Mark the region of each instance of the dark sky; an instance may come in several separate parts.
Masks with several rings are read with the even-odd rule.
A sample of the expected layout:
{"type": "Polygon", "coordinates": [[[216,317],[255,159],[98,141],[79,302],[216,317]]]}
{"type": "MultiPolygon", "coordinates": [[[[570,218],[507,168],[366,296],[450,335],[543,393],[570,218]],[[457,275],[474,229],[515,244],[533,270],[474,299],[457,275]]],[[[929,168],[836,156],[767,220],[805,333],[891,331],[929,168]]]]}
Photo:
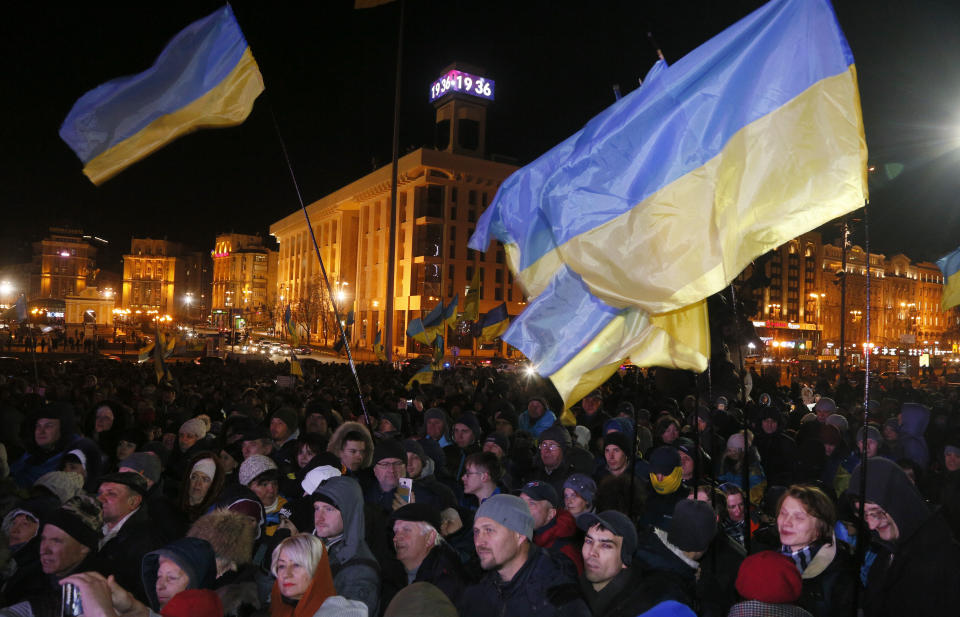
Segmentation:
{"type": "MultiPolygon", "coordinates": [[[[82,175],[80,163],[56,132],[75,99],[105,80],[146,70],[175,32],[220,7],[218,2],[115,3],[11,3],[0,25],[0,53],[5,61],[0,128],[0,265],[29,259],[29,244],[53,224],[73,224],[112,242],[101,267],[117,270],[132,235],[165,237],[209,250],[216,232],[267,232],[269,225],[299,207],[273,125],[274,115],[286,141],[305,201],[313,201],[390,160],[396,38],[397,4],[356,12],[351,0],[327,0],[306,5],[238,0],[232,5],[265,77],[267,89],[244,126],[196,133],[183,138],[96,188],[82,175]]],[[[612,83],[629,93],[657,58],[645,34],[652,30],[669,61],[674,61],[762,3],[748,0],[647,2],[628,0],[561,2],[549,0],[408,0],[402,106],[401,149],[433,144],[433,110],[428,101],[428,86],[452,60],[482,66],[496,83],[497,99],[489,109],[488,150],[526,163],[566,137],[613,102],[612,83]]],[[[836,0],[837,13],[856,57],[871,161],[881,169],[872,190],[871,224],[874,249],[889,253],[904,252],[915,258],[935,258],[960,244],[960,155],[960,4],[954,0],[836,0]]]]}

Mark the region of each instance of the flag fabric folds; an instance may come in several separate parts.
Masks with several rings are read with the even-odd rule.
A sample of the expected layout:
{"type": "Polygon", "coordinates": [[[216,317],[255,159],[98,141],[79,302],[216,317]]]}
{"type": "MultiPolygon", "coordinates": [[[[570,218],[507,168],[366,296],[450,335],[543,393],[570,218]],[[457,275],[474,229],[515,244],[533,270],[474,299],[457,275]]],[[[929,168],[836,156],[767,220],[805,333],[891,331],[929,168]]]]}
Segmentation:
{"type": "Polygon", "coordinates": [[[378,329],[373,343],[373,349],[375,356],[379,361],[386,362],[387,360],[384,346],[382,340],[382,333],[378,329]]]}
{"type": "Polygon", "coordinates": [[[289,373],[291,376],[295,376],[301,379],[303,378],[303,373],[301,364],[299,360],[296,355],[292,354],[290,361],[290,368],[289,373]]]}
{"type": "Polygon", "coordinates": [[[475,321],[479,319],[480,280],[478,267],[474,267],[474,274],[470,282],[469,287],[465,292],[464,297],[464,304],[463,311],[461,318],[466,321],[475,321]]]}
{"type": "Polygon", "coordinates": [[[497,338],[502,336],[509,329],[510,321],[506,303],[504,302],[487,313],[479,325],[480,333],[479,337],[481,343],[491,342],[497,338]]]}
{"type": "Polygon", "coordinates": [[[440,370],[442,367],[442,362],[445,351],[445,345],[444,336],[438,335],[434,340],[434,347],[431,366],[433,370],[440,370]]]}
{"type": "Polygon", "coordinates": [[[256,62],[230,7],[226,5],[212,14],[193,23],[177,34],[166,46],[152,67],[141,73],[112,80],[84,94],[74,105],[61,127],[60,136],[74,151],[84,164],[84,172],[94,184],[99,184],[181,136],[200,128],[233,126],[242,123],[250,114],[255,100],[264,89],[263,80],[256,62]]]}
{"type": "Polygon", "coordinates": [[[955,306],[960,305],[960,247],[951,253],[943,257],[936,262],[944,276],[944,287],[942,297],[942,310],[946,311],[950,308],[955,306]]]}
{"type": "Polygon", "coordinates": [[[146,345],[138,350],[138,362],[141,363],[145,362],[151,358],[155,343],[153,340],[146,345]]]}
{"type": "Polygon", "coordinates": [[[446,325],[452,326],[456,323],[458,316],[457,308],[458,309],[459,294],[456,294],[450,304],[443,309],[442,318],[442,322],[446,325]]]}
{"type": "Polygon", "coordinates": [[[422,318],[417,318],[410,321],[407,330],[407,336],[411,337],[420,342],[428,345],[432,344],[435,338],[440,332],[444,324],[443,317],[444,308],[442,302],[438,302],[428,315],[422,318]]]}
{"type": "Polygon", "coordinates": [[[853,57],[827,0],[773,0],[668,67],[656,65],[641,86],[590,121],[583,129],[507,179],[477,225],[469,247],[485,251],[493,237],[504,243],[510,265],[531,302],[503,338],[526,354],[571,405],[576,394],[600,384],[627,354],[633,362],[704,371],[710,351],[704,298],[724,288],[754,258],[811,229],[862,205],[866,197],[866,152],[853,57]],[[572,309],[569,323],[559,318],[572,309]]]}
{"type": "Polygon", "coordinates": [[[285,310],[284,317],[284,323],[291,340],[291,344],[295,346],[299,345],[300,339],[297,327],[293,320],[291,307],[288,305],[285,310]]]}
{"type": "Polygon", "coordinates": [[[426,365],[415,373],[406,384],[406,388],[408,389],[412,388],[414,382],[420,383],[421,385],[433,383],[434,373],[431,365],[426,365]]]}

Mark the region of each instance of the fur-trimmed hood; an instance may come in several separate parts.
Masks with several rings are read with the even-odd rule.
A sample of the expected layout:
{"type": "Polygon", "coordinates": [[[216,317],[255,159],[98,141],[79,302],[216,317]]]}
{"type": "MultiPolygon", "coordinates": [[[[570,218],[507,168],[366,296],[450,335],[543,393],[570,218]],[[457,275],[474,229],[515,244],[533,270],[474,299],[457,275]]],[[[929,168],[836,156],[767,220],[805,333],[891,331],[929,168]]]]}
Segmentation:
{"type": "Polygon", "coordinates": [[[365,469],[371,466],[373,459],[374,450],[373,441],[369,431],[365,426],[357,422],[350,421],[342,424],[336,429],[330,439],[327,451],[339,457],[343,446],[344,438],[346,434],[352,431],[359,432],[363,437],[366,447],[364,458],[361,467],[365,469]]]}
{"type": "Polygon", "coordinates": [[[241,566],[251,562],[256,534],[256,525],[252,518],[245,515],[225,509],[218,509],[201,517],[195,521],[186,536],[207,540],[212,546],[217,558],[241,566]]]}

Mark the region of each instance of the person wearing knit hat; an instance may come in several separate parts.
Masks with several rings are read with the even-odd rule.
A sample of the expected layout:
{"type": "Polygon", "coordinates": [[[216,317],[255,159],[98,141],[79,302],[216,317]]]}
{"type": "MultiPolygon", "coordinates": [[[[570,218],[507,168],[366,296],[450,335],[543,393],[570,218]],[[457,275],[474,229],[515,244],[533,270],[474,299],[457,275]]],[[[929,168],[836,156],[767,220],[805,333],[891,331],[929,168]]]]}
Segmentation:
{"type": "Polygon", "coordinates": [[[41,475],[57,469],[60,461],[60,455],[69,449],[68,445],[77,439],[74,409],[69,403],[57,402],[45,405],[25,421],[25,425],[32,429],[23,455],[10,466],[10,475],[19,488],[28,489],[41,475]]]}
{"type": "Polygon", "coordinates": [[[800,599],[802,584],[800,573],[791,559],[774,551],[761,551],[747,557],[740,565],[735,584],[736,590],[743,600],[731,607],[728,617],[762,617],[770,615],[789,617],[812,617],[809,612],[797,606],[792,606],[800,599]]]}
{"type": "Polygon", "coordinates": [[[836,413],[837,409],[837,405],[833,399],[828,397],[822,397],[814,406],[812,411],[816,416],[817,420],[821,422],[826,422],[826,419],[832,414],[836,413]]]}
{"type": "Polygon", "coordinates": [[[825,423],[836,427],[842,436],[846,435],[846,434],[849,429],[849,424],[847,419],[843,416],[837,413],[834,413],[827,417],[825,423]]]}
{"type": "Polygon", "coordinates": [[[264,506],[266,518],[265,534],[272,537],[280,525],[280,512],[288,503],[286,498],[279,493],[279,482],[280,474],[276,463],[269,457],[261,455],[254,455],[244,460],[239,469],[238,478],[241,485],[250,488],[264,506]]]}
{"type": "Polygon", "coordinates": [[[34,484],[35,487],[42,487],[50,491],[50,493],[56,496],[61,505],[81,493],[84,482],[84,478],[75,472],[67,471],[53,471],[45,474],[38,479],[34,484]]]}
{"type": "Polygon", "coordinates": [[[384,412],[380,421],[379,428],[379,433],[401,433],[403,429],[402,417],[399,413],[393,412],[384,412]]]}
{"type": "Polygon", "coordinates": [[[288,441],[297,439],[299,432],[299,419],[296,410],[290,407],[280,407],[271,416],[269,427],[270,435],[274,442],[275,449],[279,449],[288,441]]]}
{"type": "Polygon", "coordinates": [[[630,463],[630,456],[633,446],[627,434],[619,431],[611,431],[603,435],[603,449],[604,459],[606,464],[600,475],[603,476],[608,475],[619,476],[628,470],[630,463]]]}
{"type": "Polygon", "coordinates": [[[400,477],[407,477],[407,454],[401,442],[391,438],[386,438],[378,442],[374,448],[373,465],[373,472],[376,482],[370,483],[365,492],[364,498],[369,504],[379,507],[385,515],[389,515],[396,508],[409,501],[409,496],[406,491],[398,492],[399,482],[400,477]]]}
{"type": "Polygon", "coordinates": [[[576,535],[576,523],[572,514],[561,508],[563,502],[555,488],[547,482],[528,482],[520,491],[520,496],[527,505],[534,520],[534,531],[533,540],[534,544],[552,552],[566,555],[576,565],[578,574],[583,570],[582,556],[577,548],[576,535]]]}
{"type": "Polygon", "coordinates": [[[431,408],[424,412],[424,425],[427,438],[437,442],[442,449],[454,444],[447,436],[449,426],[447,414],[443,409],[437,408],[431,408]]]}
{"type": "Polygon", "coordinates": [[[475,444],[481,435],[481,431],[479,423],[474,414],[470,412],[463,412],[453,425],[453,437],[455,444],[462,449],[466,449],[475,444]]]}
{"type": "Polygon", "coordinates": [[[767,485],[766,475],[753,444],[754,438],[752,431],[747,430],[745,439],[743,430],[730,435],[727,442],[727,447],[717,466],[717,482],[721,484],[729,482],[734,484],[745,490],[743,485],[744,477],[743,467],[748,464],[749,489],[748,496],[752,504],[759,504],[767,485]]]}
{"type": "Polygon", "coordinates": [[[532,543],[534,521],[529,509],[522,499],[513,495],[497,494],[481,503],[473,522],[474,542],[481,567],[487,573],[478,583],[467,588],[457,604],[460,617],[478,617],[492,615],[589,615],[589,610],[579,594],[552,594],[549,590],[568,585],[576,585],[576,580],[563,565],[559,563],[545,551],[532,543]],[[524,573],[521,584],[511,584],[521,569],[524,573]]]}
{"type": "Polygon", "coordinates": [[[670,544],[680,549],[688,559],[699,560],[709,547],[716,533],[717,527],[717,517],[710,505],[704,502],[693,500],[683,500],[676,504],[667,535],[667,539],[670,544]]]}
{"type": "Polygon", "coordinates": [[[502,433],[494,432],[490,432],[483,441],[482,452],[493,452],[498,458],[502,459],[510,452],[509,438],[502,433]]]}
{"type": "Polygon", "coordinates": [[[545,398],[535,396],[529,399],[526,411],[519,415],[517,429],[530,432],[535,438],[539,438],[541,432],[557,423],[557,416],[550,408],[545,398]]]}
{"type": "Polygon", "coordinates": [[[402,442],[403,448],[406,454],[408,476],[414,479],[418,479],[428,464],[428,458],[423,447],[419,441],[412,439],[407,439],[402,442]]]}
{"type": "Polygon", "coordinates": [[[118,471],[129,471],[140,474],[147,482],[148,489],[160,480],[162,469],[161,462],[158,456],[148,452],[137,452],[120,461],[118,467],[118,471]]]}
{"type": "Polygon", "coordinates": [[[645,584],[639,567],[632,567],[634,553],[638,545],[638,536],[633,522],[623,513],[611,509],[598,514],[586,513],[577,518],[577,525],[585,534],[582,551],[585,569],[579,580],[581,591],[593,615],[614,616],[635,616],[652,604],[650,592],[645,584]]]}
{"type": "Polygon", "coordinates": [[[78,496],[69,500],[61,507],[51,512],[44,520],[41,531],[40,556],[41,569],[45,574],[54,575],[59,579],[75,571],[83,569],[82,564],[89,563],[97,551],[102,523],[102,510],[99,502],[89,496],[78,496]]]}
{"type": "Polygon", "coordinates": [[[861,454],[865,451],[868,458],[874,457],[878,455],[882,438],[879,430],[873,424],[868,424],[865,428],[861,426],[856,435],[856,441],[857,447],[861,454]],[[864,443],[864,435],[866,435],[866,446],[864,443]]]}
{"type": "Polygon", "coordinates": [[[206,435],[206,426],[203,421],[198,418],[192,418],[182,423],[179,429],[178,436],[178,444],[181,451],[185,453],[195,446],[199,440],[203,439],[206,435]]]}
{"type": "Polygon", "coordinates": [[[593,479],[586,475],[581,473],[574,473],[568,477],[563,486],[563,495],[564,507],[569,513],[575,517],[586,512],[591,512],[594,508],[594,499],[596,494],[597,488],[596,484],[593,479]]]}
{"type": "Polygon", "coordinates": [[[518,422],[518,416],[512,405],[507,402],[500,404],[500,408],[494,412],[494,423],[496,432],[500,433],[509,438],[517,430],[518,422]]]}

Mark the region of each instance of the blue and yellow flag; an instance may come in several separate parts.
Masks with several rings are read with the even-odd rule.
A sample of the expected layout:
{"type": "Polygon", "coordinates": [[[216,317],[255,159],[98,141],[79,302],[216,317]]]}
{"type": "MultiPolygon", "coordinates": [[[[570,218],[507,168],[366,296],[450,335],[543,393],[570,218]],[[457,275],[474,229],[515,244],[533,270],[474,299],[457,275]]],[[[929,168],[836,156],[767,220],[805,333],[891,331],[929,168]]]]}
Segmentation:
{"type": "Polygon", "coordinates": [[[138,350],[138,362],[141,363],[145,362],[151,358],[155,343],[153,340],[138,350]]]}
{"type": "Polygon", "coordinates": [[[574,135],[507,179],[478,223],[469,248],[485,251],[492,237],[504,242],[511,268],[532,302],[503,338],[524,352],[554,383],[567,405],[608,377],[626,356],[638,365],[660,365],[703,371],[710,353],[704,298],[724,288],[751,260],[790,239],[863,205],[866,195],[866,150],[853,57],[827,0],[773,0],[670,66],[658,64],[641,87],[612,105],[574,135]],[[564,311],[576,307],[580,330],[571,340],[552,329],[564,311]],[[548,350],[565,350],[563,357],[548,354],[548,350]]]}
{"type": "Polygon", "coordinates": [[[486,343],[491,342],[497,338],[502,336],[508,330],[510,323],[509,315],[507,309],[506,303],[504,302],[487,313],[479,324],[480,332],[480,343],[486,343]]]}
{"type": "Polygon", "coordinates": [[[429,384],[433,383],[434,373],[433,369],[430,365],[426,365],[415,373],[406,384],[406,388],[410,389],[415,381],[421,384],[429,384]]]}
{"type": "Polygon", "coordinates": [[[454,296],[454,297],[450,304],[443,309],[442,318],[442,322],[447,325],[451,326],[456,323],[458,317],[457,308],[458,310],[459,293],[454,296]]]}
{"type": "Polygon", "coordinates": [[[382,340],[382,333],[378,329],[373,343],[373,350],[377,359],[380,361],[386,362],[387,360],[384,346],[382,340]]]}
{"type": "Polygon", "coordinates": [[[229,5],[183,29],[169,42],[152,67],[141,73],[112,80],[84,94],[74,105],[60,129],[60,136],[74,151],[84,164],[84,172],[94,184],[99,184],[181,136],[201,128],[234,126],[243,122],[251,112],[255,100],[265,87],[257,64],[229,5]]]}
{"type": "Polygon", "coordinates": [[[443,335],[438,335],[434,341],[433,347],[434,347],[431,366],[434,370],[440,370],[442,367],[442,362],[445,351],[445,343],[443,335]]]}
{"type": "Polygon", "coordinates": [[[465,297],[463,312],[461,318],[466,321],[475,321],[479,319],[480,281],[480,269],[474,266],[474,274],[468,288],[465,291],[464,297],[465,297]]]}
{"type": "Polygon", "coordinates": [[[426,317],[414,319],[409,322],[406,335],[420,342],[428,345],[432,344],[435,338],[443,328],[443,311],[444,309],[442,301],[438,303],[426,317]]]}
{"type": "Polygon", "coordinates": [[[300,339],[297,326],[293,320],[291,306],[287,305],[284,315],[284,321],[285,327],[290,337],[291,345],[296,346],[300,344],[300,339]]]}
{"type": "Polygon", "coordinates": [[[290,369],[289,373],[291,376],[295,376],[303,380],[303,373],[301,364],[298,358],[293,354],[291,354],[290,365],[290,369]]]}
{"type": "Polygon", "coordinates": [[[942,296],[941,309],[945,311],[955,306],[960,305],[960,247],[951,253],[943,257],[936,262],[944,276],[945,280],[942,296]]]}

